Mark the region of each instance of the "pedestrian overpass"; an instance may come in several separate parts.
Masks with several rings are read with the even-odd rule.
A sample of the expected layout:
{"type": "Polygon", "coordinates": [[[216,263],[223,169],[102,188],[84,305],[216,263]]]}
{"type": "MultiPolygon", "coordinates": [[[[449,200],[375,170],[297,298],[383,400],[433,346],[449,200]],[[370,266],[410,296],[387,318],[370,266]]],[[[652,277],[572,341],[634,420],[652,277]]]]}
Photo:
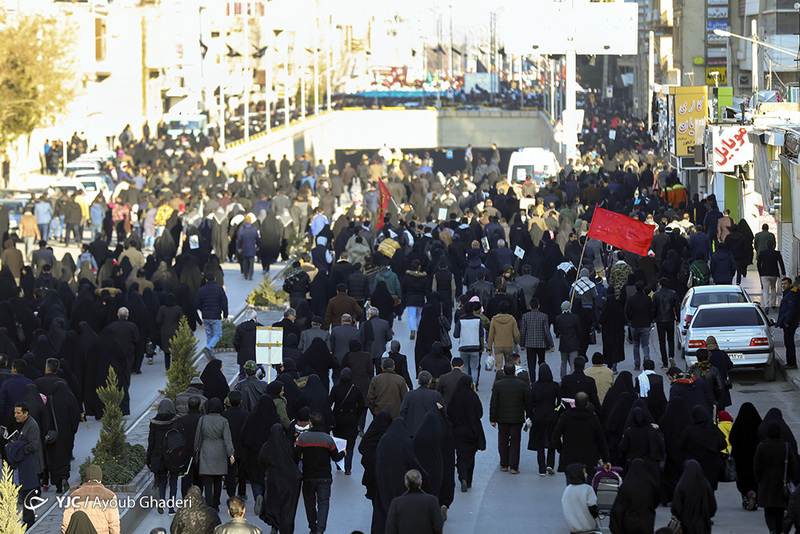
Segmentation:
{"type": "Polygon", "coordinates": [[[315,160],[322,159],[325,163],[334,158],[336,150],[376,150],[385,145],[400,149],[464,148],[471,144],[477,148],[488,148],[495,142],[499,148],[514,149],[522,147],[546,147],[560,156],[560,146],[554,140],[554,127],[548,115],[539,109],[517,110],[468,110],[427,108],[421,109],[386,108],[377,110],[355,109],[343,109],[326,113],[251,137],[249,141],[240,140],[227,145],[225,151],[214,157],[218,164],[225,161],[231,170],[239,173],[251,158],[264,162],[269,154],[278,162],[285,153],[291,161],[294,154],[310,153],[315,160]]]}

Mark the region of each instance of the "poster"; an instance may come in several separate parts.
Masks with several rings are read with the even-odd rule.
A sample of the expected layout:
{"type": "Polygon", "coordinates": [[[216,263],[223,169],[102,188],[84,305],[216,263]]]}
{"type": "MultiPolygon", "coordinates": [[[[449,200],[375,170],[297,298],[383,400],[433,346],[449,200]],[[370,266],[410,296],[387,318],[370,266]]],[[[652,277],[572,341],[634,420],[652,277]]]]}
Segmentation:
{"type": "Polygon", "coordinates": [[[686,87],[670,87],[670,93],[674,100],[674,116],[673,120],[674,128],[675,147],[674,156],[681,157],[694,156],[695,147],[695,119],[705,119],[707,115],[707,86],[688,86],[686,87]]]}
{"type": "Polygon", "coordinates": [[[749,126],[733,125],[735,126],[712,126],[712,167],[714,172],[734,172],[737,165],[745,165],[754,158],[753,146],[748,137],[749,126]]]}
{"type": "Polygon", "coordinates": [[[270,327],[258,326],[256,332],[256,363],[266,365],[274,365],[282,363],[282,349],[283,329],[279,327],[270,327]]]}

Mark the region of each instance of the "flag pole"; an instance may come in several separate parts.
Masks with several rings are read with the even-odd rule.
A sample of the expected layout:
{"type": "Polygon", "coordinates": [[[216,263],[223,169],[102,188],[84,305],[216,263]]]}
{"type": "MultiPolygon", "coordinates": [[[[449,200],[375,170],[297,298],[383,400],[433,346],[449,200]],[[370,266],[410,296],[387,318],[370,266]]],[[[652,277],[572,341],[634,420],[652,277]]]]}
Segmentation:
{"type": "MultiPolygon", "coordinates": [[[[580,276],[580,272],[582,264],[582,260],[584,256],[585,250],[588,243],[588,232],[585,240],[582,250],[578,266],[577,267],[578,276],[576,278],[576,283],[580,276]]],[[[570,305],[572,306],[575,294],[576,287],[573,285],[570,298],[570,305]]]]}

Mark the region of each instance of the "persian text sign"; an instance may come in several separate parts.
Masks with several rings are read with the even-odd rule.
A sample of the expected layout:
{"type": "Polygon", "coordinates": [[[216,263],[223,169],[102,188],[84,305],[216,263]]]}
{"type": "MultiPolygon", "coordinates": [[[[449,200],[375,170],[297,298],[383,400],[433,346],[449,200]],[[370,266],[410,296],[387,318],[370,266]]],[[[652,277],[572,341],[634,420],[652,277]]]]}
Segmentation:
{"type": "Polygon", "coordinates": [[[713,157],[712,160],[712,170],[715,172],[735,172],[735,165],[744,165],[754,158],[753,147],[748,137],[747,133],[750,127],[742,126],[734,126],[716,127],[712,128],[713,157]]]}
{"type": "Polygon", "coordinates": [[[707,86],[690,86],[688,87],[670,87],[670,93],[674,99],[675,155],[679,157],[693,156],[695,148],[695,120],[707,118],[707,86]]]}

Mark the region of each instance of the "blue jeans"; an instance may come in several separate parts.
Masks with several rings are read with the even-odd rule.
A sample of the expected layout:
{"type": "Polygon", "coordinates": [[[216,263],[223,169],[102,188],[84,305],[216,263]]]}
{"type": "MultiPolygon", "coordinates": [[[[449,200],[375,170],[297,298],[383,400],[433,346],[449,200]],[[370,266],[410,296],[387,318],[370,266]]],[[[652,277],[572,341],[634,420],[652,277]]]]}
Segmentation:
{"type": "Polygon", "coordinates": [[[222,334],[222,319],[207,319],[203,318],[203,323],[206,336],[206,346],[213,355],[214,353],[214,347],[220,339],[222,334]]]}
{"type": "Polygon", "coordinates": [[[177,492],[178,472],[164,472],[157,475],[159,499],[167,499],[167,483],[169,482],[170,497],[177,497],[177,492]]]}
{"type": "Polygon", "coordinates": [[[460,351],[460,356],[464,361],[464,372],[472,377],[473,381],[477,387],[479,377],[481,362],[481,352],[470,352],[460,351]]]}
{"type": "Polygon", "coordinates": [[[413,332],[417,331],[421,317],[422,309],[421,307],[411,306],[407,306],[408,312],[409,329],[413,332]]]}
{"type": "Polygon", "coordinates": [[[634,362],[635,366],[640,366],[641,361],[640,356],[640,346],[646,360],[650,355],[649,346],[650,326],[643,328],[632,328],[633,351],[634,357],[634,362]]]}
{"type": "Polygon", "coordinates": [[[324,533],[326,529],[330,502],[332,479],[304,479],[302,486],[303,501],[305,506],[309,529],[313,533],[324,533]]]}

